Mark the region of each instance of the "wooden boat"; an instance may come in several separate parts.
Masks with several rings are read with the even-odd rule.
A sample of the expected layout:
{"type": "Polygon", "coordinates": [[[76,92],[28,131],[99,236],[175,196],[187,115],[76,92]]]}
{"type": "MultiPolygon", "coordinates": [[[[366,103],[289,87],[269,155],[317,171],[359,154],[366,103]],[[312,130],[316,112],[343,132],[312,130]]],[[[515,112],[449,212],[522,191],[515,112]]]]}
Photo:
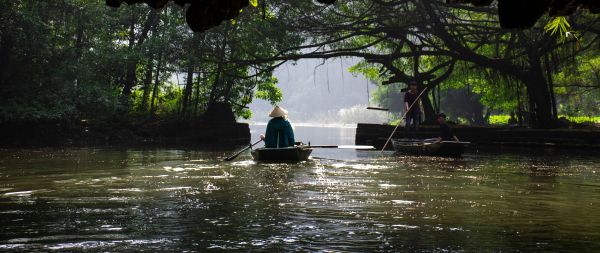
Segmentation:
{"type": "Polygon", "coordinates": [[[303,146],[298,146],[282,148],[260,148],[250,151],[255,161],[266,162],[295,162],[306,161],[309,157],[312,152],[312,147],[301,145],[303,146]]]}
{"type": "Polygon", "coordinates": [[[470,144],[469,142],[446,141],[438,142],[433,139],[420,140],[412,139],[393,139],[392,142],[394,148],[396,152],[400,154],[415,155],[430,156],[453,157],[460,157],[465,151],[470,144]]]}

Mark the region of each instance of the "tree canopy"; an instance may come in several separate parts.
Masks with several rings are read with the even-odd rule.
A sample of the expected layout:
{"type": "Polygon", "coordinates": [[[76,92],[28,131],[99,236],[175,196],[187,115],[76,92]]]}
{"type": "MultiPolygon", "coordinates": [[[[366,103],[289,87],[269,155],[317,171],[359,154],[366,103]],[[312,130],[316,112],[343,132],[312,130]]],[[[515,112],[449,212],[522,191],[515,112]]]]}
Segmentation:
{"type": "MultiPolygon", "coordinates": [[[[478,5],[449,4],[440,0],[379,0],[325,1],[321,4],[309,0],[295,1],[278,0],[246,1],[234,15],[212,22],[195,33],[189,29],[190,11],[198,11],[184,1],[144,1],[21,0],[0,2],[0,121],[43,119],[79,120],[84,119],[102,120],[120,118],[179,118],[188,119],[200,117],[212,103],[230,103],[238,117],[250,118],[252,113],[245,107],[257,97],[277,103],[282,97],[272,72],[283,63],[305,58],[323,59],[349,57],[361,59],[351,70],[382,85],[374,95],[383,104],[396,109],[404,83],[417,80],[420,89],[428,89],[423,108],[429,121],[439,110],[453,110],[471,123],[481,124],[492,112],[515,113],[535,127],[555,127],[561,114],[598,114],[599,38],[599,18],[587,10],[595,11],[595,5],[584,1],[573,2],[585,8],[569,8],[568,16],[558,19],[543,17],[529,29],[504,29],[499,25],[501,5],[478,5]],[[136,4],[110,8],[106,4],[117,6],[121,3],[147,2],[154,8],[136,4]],[[452,102],[452,97],[465,103],[452,102]]],[[[222,1],[219,8],[237,7],[222,1]]],[[[554,14],[554,2],[544,9],[554,14]]],[[[210,0],[193,3],[209,4],[210,0]]]]}
{"type": "Polygon", "coordinates": [[[133,5],[116,9],[107,8],[102,1],[63,0],[59,1],[2,1],[0,16],[3,24],[0,28],[0,116],[0,120],[6,121],[24,119],[71,119],[111,117],[131,113],[142,116],[175,115],[179,117],[193,117],[201,114],[211,102],[225,101],[235,105],[234,109],[239,116],[250,117],[250,112],[244,107],[256,96],[276,103],[281,97],[272,73],[278,64],[267,62],[242,64],[231,60],[251,59],[255,57],[269,57],[284,48],[288,48],[302,43],[302,39],[283,30],[276,15],[261,15],[259,8],[248,9],[233,22],[226,22],[208,32],[195,34],[186,27],[182,8],[171,4],[159,10],[150,9],[144,6],[133,5]]]}
{"type": "MultiPolygon", "coordinates": [[[[470,7],[459,5],[448,5],[441,1],[431,0],[416,1],[406,0],[386,1],[357,1],[339,2],[335,7],[324,10],[313,8],[312,12],[303,7],[302,22],[287,25],[310,38],[301,46],[303,54],[285,53],[279,59],[350,57],[360,57],[365,60],[352,70],[362,73],[384,85],[416,81],[421,84],[420,89],[426,89],[431,93],[450,80],[458,81],[466,85],[477,87],[476,91],[491,108],[498,108],[501,101],[518,100],[526,101],[528,107],[518,111],[526,114],[530,124],[537,127],[556,127],[558,115],[554,80],[557,73],[574,66],[578,55],[588,54],[597,55],[598,43],[598,17],[581,10],[568,18],[578,32],[566,38],[546,32],[545,21],[538,22],[533,28],[524,30],[507,30],[498,26],[498,15],[493,7],[470,7]],[[493,102],[487,92],[506,95],[493,102]]],[[[431,121],[436,113],[435,102],[439,92],[423,99],[427,118],[431,121]]]]}

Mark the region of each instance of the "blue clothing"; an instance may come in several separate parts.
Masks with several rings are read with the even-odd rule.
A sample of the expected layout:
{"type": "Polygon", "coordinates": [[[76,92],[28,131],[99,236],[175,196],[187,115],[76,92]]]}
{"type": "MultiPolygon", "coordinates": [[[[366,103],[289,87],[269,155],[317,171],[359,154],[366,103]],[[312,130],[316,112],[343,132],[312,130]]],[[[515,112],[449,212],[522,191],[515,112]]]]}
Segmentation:
{"type": "Polygon", "coordinates": [[[294,133],[291,125],[289,121],[281,117],[277,117],[279,118],[274,118],[269,121],[267,127],[265,137],[265,148],[281,148],[293,146],[295,145],[294,133]]]}

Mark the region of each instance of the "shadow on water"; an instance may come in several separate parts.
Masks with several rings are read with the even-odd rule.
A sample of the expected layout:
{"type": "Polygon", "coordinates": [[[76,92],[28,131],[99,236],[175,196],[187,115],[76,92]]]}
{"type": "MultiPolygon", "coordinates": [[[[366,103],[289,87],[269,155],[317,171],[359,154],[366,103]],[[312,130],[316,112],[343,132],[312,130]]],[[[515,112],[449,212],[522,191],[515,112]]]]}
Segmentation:
{"type": "Polygon", "coordinates": [[[295,164],[262,164],[253,162],[247,152],[233,162],[222,162],[226,152],[166,149],[67,149],[63,150],[0,150],[0,226],[4,229],[0,236],[0,251],[118,251],[227,251],[231,250],[296,251],[346,251],[363,252],[416,251],[420,252],[457,251],[593,251],[600,247],[600,157],[562,152],[473,152],[460,159],[400,156],[385,152],[322,149],[315,151],[314,156],[326,158],[295,164]]]}

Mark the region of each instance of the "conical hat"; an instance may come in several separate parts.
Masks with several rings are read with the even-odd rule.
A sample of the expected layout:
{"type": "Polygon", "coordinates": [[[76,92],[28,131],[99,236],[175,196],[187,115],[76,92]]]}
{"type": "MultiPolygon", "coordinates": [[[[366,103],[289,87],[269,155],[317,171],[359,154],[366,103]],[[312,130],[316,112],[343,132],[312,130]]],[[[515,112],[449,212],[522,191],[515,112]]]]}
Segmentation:
{"type": "Polygon", "coordinates": [[[288,111],[278,106],[275,106],[275,107],[269,115],[269,117],[275,117],[273,118],[280,117],[284,117],[288,115],[288,111]]]}

